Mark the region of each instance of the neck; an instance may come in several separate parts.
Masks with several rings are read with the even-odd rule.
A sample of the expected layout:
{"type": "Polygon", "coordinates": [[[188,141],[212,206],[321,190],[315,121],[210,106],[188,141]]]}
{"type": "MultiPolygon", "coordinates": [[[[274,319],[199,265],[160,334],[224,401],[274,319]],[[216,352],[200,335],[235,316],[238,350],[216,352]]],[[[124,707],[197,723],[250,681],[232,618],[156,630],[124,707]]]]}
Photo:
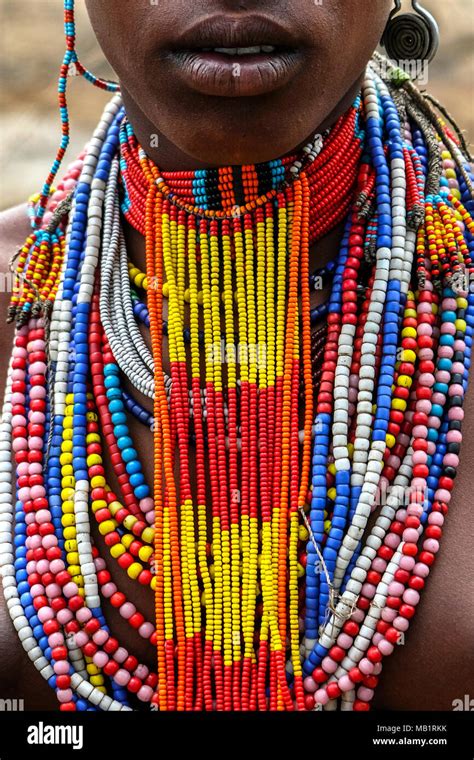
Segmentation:
{"type": "MultiPolygon", "coordinates": [[[[188,154],[173,143],[162,133],[156,124],[152,123],[127,90],[121,84],[121,94],[127,115],[138,141],[155,164],[165,171],[192,171],[202,169],[216,168],[219,164],[206,163],[188,154]]],[[[337,105],[328,115],[321,124],[315,127],[313,134],[320,133],[332,126],[339,116],[346,112],[353,102],[357,94],[360,90],[364,72],[357,79],[337,105]]],[[[306,135],[299,145],[292,147],[295,153],[310,140],[311,135],[306,135]]],[[[253,163],[250,159],[247,163],[253,163]]]]}
{"type": "MultiPolygon", "coordinates": [[[[165,171],[192,171],[200,169],[216,168],[190,156],[173,143],[148,119],[146,115],[138,106],[128,91],[122,87],[121,92],[127,115],[137,138],[155,164],[165,171]]],[[[310,268],[322,267],[337,255],[343,231],[343,224],[339,224],[312,247],[310,251],[310,268]]],[[[124,229],[130,260],[143,271],[146,269],[145,252],[145,242],[143,237],[124,219],[124,229]]],[[[314,132],[322,132],[331,126],[350,107],[361,87],[363,72],[338,104],[331,112],[324,121],[314,132]]],[[[295,150],[296,153],[308,140],[308,135],[295,150]]]]}

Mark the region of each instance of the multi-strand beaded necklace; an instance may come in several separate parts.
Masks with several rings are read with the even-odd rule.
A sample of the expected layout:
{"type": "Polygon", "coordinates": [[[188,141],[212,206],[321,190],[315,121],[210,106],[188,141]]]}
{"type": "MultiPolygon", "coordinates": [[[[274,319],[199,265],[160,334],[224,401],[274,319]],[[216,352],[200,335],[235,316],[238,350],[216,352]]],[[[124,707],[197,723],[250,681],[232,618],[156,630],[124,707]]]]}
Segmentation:
{"type": "Polygon", "coordinates": [[[474,322],[474,296],[470,287],[474,233],[471,169],[465,147],[407,79],[374,56],[355,104],[323,135],[318,135],[297,155],[263,165],[189,172],[161,172],[138,144],[118,96],[111,101],[85,150],[53,192],[54,166],[42,196],[31,204],[32,233],[18,254],[10,317],[17,320],[0,430],[0,559],[6,603],[24,649],[56,693],[62,710],[126,710],[147,703],[158,710],[368,709],[384,663],[408,628],[438,551],[457,469],[474,322]],[[139,587],[152,587],[156,619],[150,622],[114,583],[91,533],[94,520],[108,553],[139,587]],[[141,663],[110,631],[106,621],[109,604],[157,653],[156,671],[141,663]],[[345,226],[337,259],[311,276],[308,250],[342,220],[345,226]],[[154,483],[148,484],[130,429],[131,415],[153,431],[154,483]],[[122,217],[146,238],[146,273],[128,260],[122,217]],[[332,281],[329,302],[312,313],[309,293],[318,278],[332,281]],[[134,396],[135,390],[153,400],[153,414],[134,396]],[[311,330],[325,313],[325,330],[311,330]],[[165,335],[170,363],[165,370],[165,335]]]}

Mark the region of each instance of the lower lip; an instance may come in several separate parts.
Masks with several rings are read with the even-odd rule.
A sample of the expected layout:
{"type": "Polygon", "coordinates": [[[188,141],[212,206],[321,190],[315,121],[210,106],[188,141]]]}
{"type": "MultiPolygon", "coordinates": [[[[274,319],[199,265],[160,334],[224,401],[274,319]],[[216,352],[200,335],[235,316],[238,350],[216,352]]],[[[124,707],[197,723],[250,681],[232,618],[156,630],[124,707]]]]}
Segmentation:
{"type": "Polygon", "coordinates": [[[270,53],[239,56],[231,56],[215,52],[195,51],[177,51],[171,55],[176,65],[178,74],[188,85],[202,94],[225,97],[243,97],[263,95],[285,86],[296,74],[302,64],[301,55],[295,52],[270,53]]]}

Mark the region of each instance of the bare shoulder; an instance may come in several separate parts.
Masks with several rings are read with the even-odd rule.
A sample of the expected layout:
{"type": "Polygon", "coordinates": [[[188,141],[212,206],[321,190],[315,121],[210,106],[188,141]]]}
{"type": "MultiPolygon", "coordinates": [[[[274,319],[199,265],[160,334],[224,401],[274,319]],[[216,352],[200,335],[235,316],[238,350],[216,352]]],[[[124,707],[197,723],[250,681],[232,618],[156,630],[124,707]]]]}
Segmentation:
{"type": "Polygon", "coordinates": [[[8,359],[10,352],[10,345],[13,338],[13,326],[5,323],[11,295],[11,288],[12,278],[10,270],[10,262],[11,258],[23,243],[28,235],[30,227],[25,203],[11,208],[0,213],[0,345],[0,387],[3,388],[5,382],[8,359]]]}
{"type": "Polygon", "coordinates": [[[28,234],[30,227],[29,220],[27,214],[27,208],[26,204],[21,204],[0,212],[0,251],[3,256],[8,257],[8,250],[11,246],[14,249],[21,245],[28,234]]]}
{"type": "MultiPolygon", "coordinates": [[[[10,298],[11,284],[10,261],[12,257],[23,243],[29,234],[30,228],[26,204],[22,204],[0,212],[0,320],[3,320],[3,316],[6,312],[10,298]]],[[[2,336],[4,331],[1,331],[0,336],[2,336]]]]}

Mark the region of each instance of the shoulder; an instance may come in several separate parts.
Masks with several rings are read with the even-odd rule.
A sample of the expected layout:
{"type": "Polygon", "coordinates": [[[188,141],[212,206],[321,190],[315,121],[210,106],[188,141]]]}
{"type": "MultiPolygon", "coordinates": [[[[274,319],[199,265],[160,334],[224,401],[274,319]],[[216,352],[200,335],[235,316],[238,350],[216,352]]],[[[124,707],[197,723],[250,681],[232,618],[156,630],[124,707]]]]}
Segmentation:
{"type": "Polygon", "coordinates": [[[26,204],[22,204],[0,212],[0,344],[0,387],[3,388],[6,375],[7,363],[10,352],[10,344],[13,338],[13,325],[5,325],[10,298],[13,279],[10,267],[10,259],[24,242],[30,230],[26,204]]]}
{"type": "Polygon", "coordinates": [[[4,303],[7,307],[10,299],[11,285],[10,260],[24,242],[28,235],[30,230],[30,226],[28,217],[26,204],[22,204],[0,212],[0,273],[1,277],[0,282],[0,320],[5,312],[4,303]]]}
{"type": "Polygon", "coordinates": [[[21,204],[0,212],[0,251],[2,255],[7,255],[7,249],[12,246],[14,248],[20,246],[27,236],[30,228],[26,204],[21,204]]]}

